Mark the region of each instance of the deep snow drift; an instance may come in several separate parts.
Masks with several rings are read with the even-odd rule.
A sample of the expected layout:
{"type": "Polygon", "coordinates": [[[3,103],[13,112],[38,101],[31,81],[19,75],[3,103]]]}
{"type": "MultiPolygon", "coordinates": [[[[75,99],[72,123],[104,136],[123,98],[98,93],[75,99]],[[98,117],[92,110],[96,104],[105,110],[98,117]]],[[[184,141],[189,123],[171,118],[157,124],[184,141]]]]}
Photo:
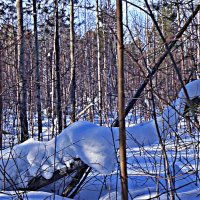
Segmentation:
{"type": "MultiPolygon", "coordinates": [[[[6,149],[1,152],[0,169],[1,167],[0,176],[0,188],[9,190],[13,189],[13,185],[15,184],[17,188],[25,188],[30,180],[37,175],[42,175],[44,178],[49,179],[53,176],[53,171],[66,167],[70,167],[70,163],[73,162],[73,158],[80,158],[85,163],[97,171],[103,174],[109,174],[116,169],[116,148],[118,148],[119,137],[118,128],[101,127],[86,121],[81,121],[73,124],[64,130],[55,138],[47,142],[42,142],[34,141],[34,139],[30,139],[23,143],[15,146],[11,149],[6,149]]],[[[168,134],[176,130],[178,124],[184,111],[184,108],[187,103],[183,90],[181,90],[177,99],[163,111],[163,114],[156,119],[158,123],[160,133],[163,138],[166,138],[168,134]]],[[[151,120],[151,121],[127,128],[127,146],[130,148],[151,145],[158,142],[157,131],[155,125],[155,120],[151,120]]],[[[200,96],[200,79],[187,84],[186,86],[190,99],[200,96]]]]}

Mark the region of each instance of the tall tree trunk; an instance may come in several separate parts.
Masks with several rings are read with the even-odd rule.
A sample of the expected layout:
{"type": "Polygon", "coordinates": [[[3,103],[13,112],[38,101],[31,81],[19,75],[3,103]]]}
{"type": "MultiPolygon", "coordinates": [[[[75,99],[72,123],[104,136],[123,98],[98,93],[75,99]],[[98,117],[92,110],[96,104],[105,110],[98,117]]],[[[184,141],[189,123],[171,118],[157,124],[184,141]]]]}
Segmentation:
{"type": "MultiPolygon", "coordinates": [[[[52,61],[51,77],[52,81],[51,88],[51,101],[52,105],[51,110],[52,116],[51,114],[52,120],[52,138],[54,137],[55,131],[55,100],[56,102],[55,97],[55,67],[52,61]]],[[[54,53],[53,54],[54,56],[54,53]]]]}
{"type": "Polygon", "coordinates": [[[70,91],[71,109],[71,122],[75,122],[75,118],[76,116],[75,111],[76,101],[75,97],[76,87],[75,68],[75,64],[74,49],[74,4],[73,0],[70,0],[70,54],[71,70],[71,74],[70,91]]]}
{"type": "Polygon", "coordinates": [[[99,124],[102,125],[102,87],[101,78],[102,80],[101,75],[101,60],[100,43],[100,32],[99,27],[100,29],[99,24],[99,2],[100,1],[96,0],[96,18],[97,34],[97,60],[98,76],[98,97],[99,103],[98,101],[99,107],[98,105],[99,115],[99,124]]]}
{"type": "Polygon", "coordinates": [[[197,16],[197,20],[198,18],[197,23],[197,35],[198,33],[197,42],[198,40],[197,47],[197,67],[196,78],[199,79],[200,77],[200,11],[197,16]]]}
{"type": "Polygon", "coordinates": [[[41,105],[40,88],[40,75],[39,58],[38,40],[37,22],[37,15],[36,0],[33,0],[33,10],[34,28],[34,41],[35,45],[34,50],[34,54],[35,56],[34,61],[36,73],[36,95],[37,105],[38,123],[38,139],[39,141],[43,138],[41,138],[42,128],[42,116],[41,105]]]}
{"type": "Polygon", "coordinates": [[[128,200],[128,184],[127,174],[126,153],[126,140],[125,119],[125,105],[124,84],[124,55],[123,34],[123,27],[122,20],[123,22],[122,11],[122,0],[116,0],[116,6],[117,26],[117,50],[118,70],[118,106],[119,126],[119,131],[120,161],[120,165],[121,185],[121,199],[126,200],[128,200]]]}
{"type": "Polygon", "coordinates": [[[2,149],[2,129],[3,131],[2,123],[3,105],[2,94],[3,90],[2,77],[2,71],[3,65],[2,61],[3,55],[2,56],[3,52],[3,48],[0,42],[0,149],[2,149]]]}
{"type": "MultiPolygon", "coordinates": [[[[184,71],[185,69],[184,65],[185,66],[184,48],[184,45],[182,37],[180,39],[180,45],[181,43],[180,49],[181,47],[181,53],[180,51],[181,55],[181,70],[184,71]]],[[[177,10],[178,24],[178,29],[180,32],[181,26],[181,14],[180,9],[179,0],[177,0],[177,10]]]]}
{"type": "Polygon", "coordinates": [[[58,131],[61,132],[62,130],[62,114],[61,99],[61,95],[60,78],[60,53],[59,48],[60,50],[59,43],[59,32],[58,15],[58,0],[55,0],[55,25],[54,42],[54,49],[55,57],[54,62],[55,60],[56,82],[56,94],[57,98],[56,107],[56,111],[58,122],[58,131]]]}
{"type": "Polygon", "coordinates": [[[48,54],[46,51],[46,74],[45,74],[47,78],[46,83],[46,105],[48,109],[50,112],[48,112],[48,116],[50,117],[52,113],[51,112],[52,111],[51,108],[51,86],[50,81],[52,84],[52,65],[53,59],[52,52],[51,50],[48,54]]]}
{"type": "MultiPolygon", "coordinates": [[[[108,49],[109,47],[108,42],[109,44],[108,27],[108,21],[107,23],[108,17],[107,19],[105,12],[103,16],[102,15],[103,31],[103,64],[103,79],[104,87],[103,85],[104,91],[104,99],[102,98],[103,99],[102,102],[103,105],[102,106],[104,110],[104,114],[105,122],[107,125],[109,122],[108,117],[109,119],[108,109],[109,105],[108,104],[108,71],[108,54],[109,50],[108,49]]],[[[109,10],[108,6],[107,9],[108,10],[109,10]]]]}
{"type": "MultiPolygon", "coordinates": [[[[34,120],[35,122],[34,115],[34,100],[35,100],[33,96],[35,92],[34,91],[33,87],[34,83],[34,75],[32,74],[31,73],[28,77],[28,82],[29,84],[27,86],[27,106],[28,112],[29,128],[29,135],[31,135],[33,139],[35,133],[34,132],[34,120]]],[[[34,59],[31,55],[32,55],[31,49],[28,49],[27,56],[27,61],[26,65],[29,66],[29,70],[33,71],[33,67],[34,59]]],[[[29,45],[32,46],[32,42],[29,38],[29,45]]]]}
{"type": "Polygon", "coordinates": [[[19,79],[19,106],[20,118],[21,138],[21,142],[23,142],[28,139],[28,130],[27,111],[27,103],[26,80],[26,74],[24,62],[24,39],[23,20],[23,15],[22,0],[16,0],[17,20],[17,30],[18,50],[18,59],[19,79]]]}

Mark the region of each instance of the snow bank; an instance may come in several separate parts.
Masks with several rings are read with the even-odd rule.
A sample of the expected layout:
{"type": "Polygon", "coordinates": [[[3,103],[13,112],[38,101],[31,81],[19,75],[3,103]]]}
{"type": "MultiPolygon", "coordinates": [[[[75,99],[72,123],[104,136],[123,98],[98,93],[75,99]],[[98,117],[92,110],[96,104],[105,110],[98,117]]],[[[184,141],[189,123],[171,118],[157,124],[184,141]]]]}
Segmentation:
{"type": "MultiPolygon", "coordinates": [[[[66,129],[58,136],[57,140],[58,144],[62,142],[63,141],[63,137],[67,136],[69,139],[70,149],[72,156],[81,158],[82,161],[98,171],[102,173],[107,174],[111,172],[114,168],[115,160],[115,150],[113,145],[113,141],[111,129],[106,127],[101,127],[89,122],[83,121],[81,122],[77,122],[73,124],[66,129]]],[[[114,130],[114,135],[116,138],[116,130],[114,130]]],[[[63,148],[63,146],[59,144],[59,148],[63,148]]],[[[115,140],[118,144],[115,137],[114,142],[115,140]]],[[[67,152],[68,150],[69,148],[67,148],[67,152]]]]}
{"type": "MultiPolygon", "coordinates": [[[[162,135],[162,136],[166,138],[167,134],[168,134],[177,130],[177,126],[181,119],[184,112],[184,109],[187,104],[187,99],[183,90],[182,88],[178,95],[178,97],[173,103],[166,108],[164,110],[161,116],[157,118],[159,129],[159,130],[162,135]]],[[[195,98],[200,96],[200,79],[196,80],[187,84],[186,87],[188,95],[190,99],[191,100],[195,98]]]]}
{"type": "Polygon", "coordinates": [[[53,176],[53,172],[62,168],[67,167],[69,168],[74,158],[78,157],[84,162],[96,170],[104,174],[109,174],[114,169],[115,159],[115,150],[113,144],[113,139],[111,129],[104,127],[100,127],[89,122],[78,122],[73,124],[66,129],[62,131],[62,133],[52,140],[47,142],[42,142],[34,141],[34,139],[30,139],[21,144],[15,146],[11,149],[7,149],[1,152],[0,166],[2,170],[0,172],[0,188],[12,189],[12,185],[17,185],[17,188],[25,188],[30,180],[35,176],[40,175],[49,180],[53,176]]]}
{"type": "MultiPolygon", "coordinates": [[[[114,147],[118,148],[119,137],[118,128],[101,127],[86,121],[78,122],[71,125],[55,138],[47,142],[40,142],[30,139],[23,143],[15,146],[11,149],[7,149],[1,152],[2,159],[0,161],[0,189],[8,188],[12,188],[11,186],[15,184],[17,188],[26,187],[29,181],[36,175],[42,175],[44,178],[49,179],[53,176],[53,172],[67,166],[69,167],[74,158],[78,157],[85,163],[102,174],[110,174],[114,168],[116,162],[115,149],[114,147]]],[[[171,132],[175,129],[186,104],[186,97],[181,89],[177,100],[172,103],[172,105],[166,108],[161,116],[157,118],[160,132],[164,138],[167,133],[171,132]]],[[[154,120],[131,127],[127,128],[127,145],[130,147],[137,147],[141,145],[150,145],[158,141],[156,128],[154,120]]],[[[200,79],[190,83],[186,86],[190,99],[200,95],[200,79]]]]}

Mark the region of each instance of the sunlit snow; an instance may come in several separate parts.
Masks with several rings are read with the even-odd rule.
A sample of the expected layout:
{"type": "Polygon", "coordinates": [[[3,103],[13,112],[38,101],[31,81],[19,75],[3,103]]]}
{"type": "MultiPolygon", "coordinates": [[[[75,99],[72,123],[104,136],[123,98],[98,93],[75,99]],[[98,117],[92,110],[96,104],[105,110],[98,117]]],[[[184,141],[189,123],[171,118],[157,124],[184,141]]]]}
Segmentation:
{"type": "MultiPolygon", "coordinates": [[[[1,169],[0,174],[0,188],[9,190],[13,189],[13,184],[18,188],[25,188],[31,179],[36,175],[40,175],[49,180],[53,175],[54,171],[65,167],[69,167],[74,158],[79,158],[86,164],[102,174],[109,174],[115,171],[117,163],[116,158],[116,150],[119,146],[119,137],[118,128],[101,127],[86,121],[80,121],[71,125],[64,130],[55,138],[46,142],[41,142],[30,139],[23,143],[8,149],[1,151],[1,156],[0,165],[1,169]]],[[[178,122],[180,121],[187,101],[184,94],[183,90],[181,90],[176,100],[164,110],[162,115],[156,118],[158,124],[158,128],[162,138],[166,138],[168,134],[177,129],[178,122]]],[[[153,120],[127,128],[127,146],[130,148],[139,147],[158,144],[158,135],[154,118],[153,120]]],[[[190,83],[186,86],[188,94],[191,99],[200,95],[200,80],[197,80],[190,83]]]]}

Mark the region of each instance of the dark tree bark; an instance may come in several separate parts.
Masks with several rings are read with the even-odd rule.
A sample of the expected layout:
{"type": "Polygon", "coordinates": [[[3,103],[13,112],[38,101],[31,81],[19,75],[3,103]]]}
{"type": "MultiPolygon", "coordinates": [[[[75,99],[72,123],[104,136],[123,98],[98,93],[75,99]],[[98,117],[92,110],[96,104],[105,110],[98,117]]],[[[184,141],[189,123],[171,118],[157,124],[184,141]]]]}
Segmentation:
{"type": "Polygon", "coordinates": [[[46,179],[40,175],[37,176],[32,179],[28,184],[26,188],[20,188],[20,190],[27,191],[31,190],[34,191],[35,191],[52,183],[53,183],[58,180],[68,175],[69,176],[73,174],[74,173],[79,173],[83,171],[83,170],[87,168],[87,165],[83,163],[80,159],[76,159],[73,166],[70,168],[65,167],[59,170],[55,171],[51,179],[46,179]]]}
{"type": "Polygon", "coordinates": [[[2,117],[3,111],[3,105],[2,94],[3,90],[2,77],[2,71],[3,65],[2,61],[3,53],[3,48],[0,42],[0,149],[2,149],[2,134],[3,132],[2,121],[3,123],[2,119],[3,115],[2,117]]]}
{"type": "Polygon", "coordinates": [[[36,95],[37,105],[38,123],[38,139],[39,141],[43,138],[41,138],[42,128],[42,116],[41,105],[40,88],[40,75],[39,58],[38,40],[37,19],[37,15],[36,0],[33,0],[33,11],[34,29],[34,41],[35,45],[34,50],[34,60],[36,75],[36,95]]]}
{"type": "Polygon", "coordinates": [[[116,6],[117,26],[117,50],[118,70],[118,107],[119,127],[119,143],[120,161],[120,165],[121,185],[121,198],[124,200],[128,200],[128,183],[127,172],[126,151],[126,140],[125,119],[125,105],[124,84],[124,55],[123,34],[123,27],[122,6],[122,0],[116,0],[116,6]]]}
{"type": "Polygon", "coordinates": [[[27,90],[26,92],[27,87],[26,74],[26,69],[24,63],[24,39],[23,20],[23,13],[22,0],[18,0],[16,1],[17,17],[17,30],[18,50],[18,60],[19,80],[19,92],[19,106],[20,118],[19,116],[20,121],[21,135],[21,142],[23,142],[29,138],[28,131],[27,111],[27,90]]]}
{"type": "Polygon", "coordinates": [[[59,35],[59,31],[58,14],[58,0],[55,0],[55,25],[54,46],[55,60],[56,82],[56,95],[57,97],[56,112],[58,120],[58,131],[61,132],[62,130],[62,116],[61,99],[61,95],[60,78],[60,54],[59,35]]]}

